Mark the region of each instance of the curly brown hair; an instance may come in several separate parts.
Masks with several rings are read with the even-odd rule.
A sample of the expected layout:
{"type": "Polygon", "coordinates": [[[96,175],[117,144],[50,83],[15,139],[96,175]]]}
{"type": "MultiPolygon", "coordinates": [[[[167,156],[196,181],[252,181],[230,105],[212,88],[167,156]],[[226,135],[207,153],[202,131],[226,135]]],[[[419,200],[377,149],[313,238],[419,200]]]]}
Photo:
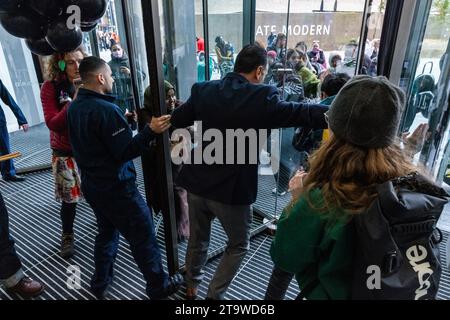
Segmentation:
{"type": "Polygon", "coordinates": [[[46,70],[46,76],[49,80],[54,81],[61,81],[65,79],[65,72],[60,69],[59,65],[59,61],[64,60],[67,54],[69,54],[75,52],[81,52],[84,57],[88,56],[83,46],[78,47],[78,48],[71,52],[60,53],[56,53],[49,57],[47,61],[46,70]]]}

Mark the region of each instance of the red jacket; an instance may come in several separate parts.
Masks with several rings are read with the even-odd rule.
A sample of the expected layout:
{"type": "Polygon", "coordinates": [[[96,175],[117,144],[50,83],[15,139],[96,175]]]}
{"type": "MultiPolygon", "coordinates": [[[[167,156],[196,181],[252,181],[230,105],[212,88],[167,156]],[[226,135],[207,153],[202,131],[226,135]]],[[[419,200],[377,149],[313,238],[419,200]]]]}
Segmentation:
{"type": "Polygon", "coordinates": [[[58,97],[55,86],[51,81],[46,81],[43,85],[41,91],[41,98],[45,120],[46,124],[50,131],[50,143],[52,149],[65,153],[72,154],[72,150],[69,138],[67,118],[67,112],[70,102],[62,105],[58,102],[58,97]]]}

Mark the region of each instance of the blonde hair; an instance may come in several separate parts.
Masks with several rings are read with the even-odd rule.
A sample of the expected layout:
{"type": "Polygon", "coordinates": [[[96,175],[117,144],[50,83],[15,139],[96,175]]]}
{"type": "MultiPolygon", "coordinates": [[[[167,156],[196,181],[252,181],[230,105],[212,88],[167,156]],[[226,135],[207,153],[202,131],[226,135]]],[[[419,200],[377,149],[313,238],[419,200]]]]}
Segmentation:
{"type": "Polygon", "coordinates": [[[312,207],[320,212],[327,212],[331,209],[343,209],[346,216],[358,214],[368,208],[377,196],[376,186],[387,181],[416,172],[418,168],[413,165],[397,143],[382,149],[366,149],[355,146],[332,135],[310,158],[310,174],[305,178],[304,191],[307,200],[312,207]],[[312,204],[310,196],[315,189],[320,189],[324,200],[322,207],[316,208],[312,204]]]}
{"type": "Polygon", "coordinates": [[[46,70],[46,76],[48,80],[53,81],[63,81],[65,78],[66,73],[60,69],[59,65],[59,61],[64,60],[66,56],[66,55],[77,52],[81,52],[84,57],[88,56],[84,49],[85,48],[81,46],[74,50],[74,51],[62,53],[56,53],[50,56],[47,61],[46,70]]]}

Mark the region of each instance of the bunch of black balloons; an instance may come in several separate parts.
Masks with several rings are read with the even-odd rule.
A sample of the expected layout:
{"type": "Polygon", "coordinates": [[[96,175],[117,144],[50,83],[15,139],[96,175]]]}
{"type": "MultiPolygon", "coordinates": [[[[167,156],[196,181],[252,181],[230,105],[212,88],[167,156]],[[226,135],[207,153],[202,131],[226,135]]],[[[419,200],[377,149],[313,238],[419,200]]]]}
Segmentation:
{"type": "Polygon", "coordinates": [[[91,31],[97,27],[98,20],[102,18],[106,11],[107,7],[107,0],[0,0],[0,23],[7,32],[14,36],[26,39],[26,43],[28,47],[33,53],[44,56],[52,54],[56,52],[69,52],[74,50],[81,45],[83,38],[82,32],[87,32],[91,31]],[[81,14],[78,20],[76,17],[77,12],[81,14]]]}

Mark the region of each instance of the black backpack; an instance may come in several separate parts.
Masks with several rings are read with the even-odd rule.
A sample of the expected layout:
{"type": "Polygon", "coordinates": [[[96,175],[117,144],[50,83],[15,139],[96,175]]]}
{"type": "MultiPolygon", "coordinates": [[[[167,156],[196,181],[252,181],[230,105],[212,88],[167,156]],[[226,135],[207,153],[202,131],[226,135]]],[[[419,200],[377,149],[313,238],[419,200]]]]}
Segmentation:
{"type": "Polygon", "coordinates": [[[443,189],[438,187],[419,174],[415,174],[391,181],[378,186],[378,197],[367,211],[354,219],[357,239],[354,263],[352,298],[358,300],[416,300],[435,299],[438,291],[441,272],[438,244],[442,241],[442,235],[436,227],[437,222],[448,200],[448,195],[443,189]]]}

